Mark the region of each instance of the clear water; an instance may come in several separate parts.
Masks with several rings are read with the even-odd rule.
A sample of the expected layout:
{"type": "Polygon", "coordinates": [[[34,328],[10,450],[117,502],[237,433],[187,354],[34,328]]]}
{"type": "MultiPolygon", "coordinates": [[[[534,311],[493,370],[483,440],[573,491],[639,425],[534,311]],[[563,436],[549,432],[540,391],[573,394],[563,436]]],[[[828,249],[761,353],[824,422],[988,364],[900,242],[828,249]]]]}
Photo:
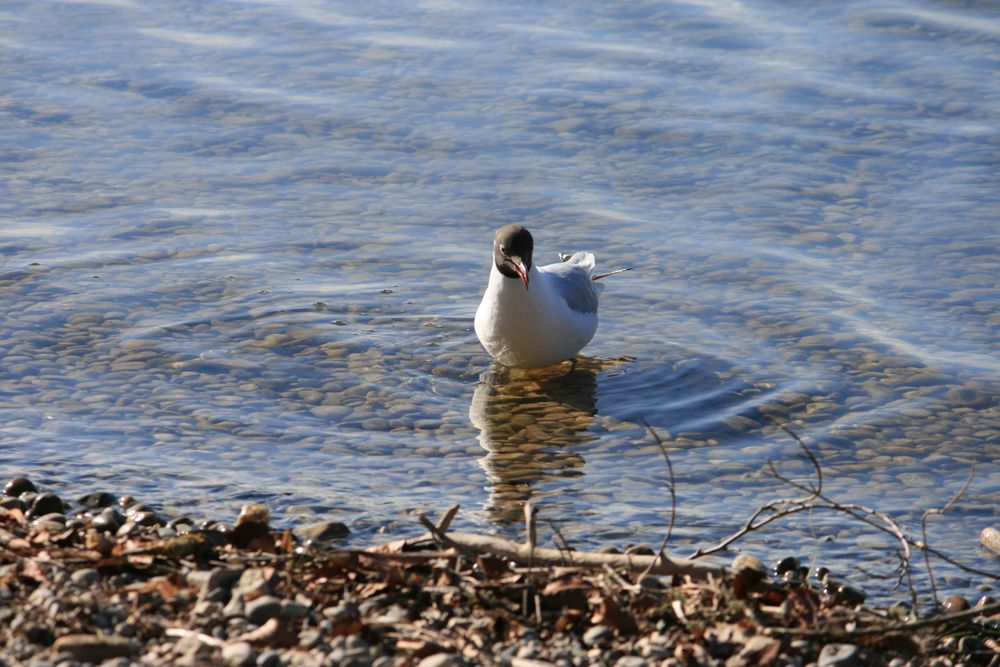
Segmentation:
{"type": "MultiPolygon", "coordinates": [[[[232,518],[244,500],[266,501],[283,524],[329,515],[349,522],[356,542],[419,532],[414,511],[435,513],[460,502],[460,527],[518,537],[521,505],[529,497],[574,546],[659,542],[668,522],[667,471],[641,420],[664,436],[676,474],[678,514],[671,551],[683,555],[732,533],[763,502],[798,492],[757,474],[769,460],[798,480],[812,469],[780,424],[792,427],[817,453],[830,496],[883,510],[916,531],[921,510],[945,504],[976,468],[970,488],[954,510],[930,521],[932,544],[976,568],[997,571],[997,560],[978,545],[978,531],[996,523],[1000,485],[1000,189],[998,185],[1000,10],[988,2],[848,2],[530,3],[106,2],[7,2],[0,11],[0,341],[0,475],[26,474],[68,496],[98,489],[137,494],[173,513],[232,518]],[[491,368],[472,331],[472,318],[486,280],[493,229],[517,221],[534,231],[539,260],[567,250],[594,249],[603,268],[636,268],[608,281],[598,334],[577,367],[520,377],[491,368]]],[[[754,534],[738,545],[767,559],[795,553],[856,577],[877,596],[893,596],[893,540],[838,515],[818,513],[754,534]]],[[[990,579],[938,566],[939,586],[971,596],[990,579]]]]}

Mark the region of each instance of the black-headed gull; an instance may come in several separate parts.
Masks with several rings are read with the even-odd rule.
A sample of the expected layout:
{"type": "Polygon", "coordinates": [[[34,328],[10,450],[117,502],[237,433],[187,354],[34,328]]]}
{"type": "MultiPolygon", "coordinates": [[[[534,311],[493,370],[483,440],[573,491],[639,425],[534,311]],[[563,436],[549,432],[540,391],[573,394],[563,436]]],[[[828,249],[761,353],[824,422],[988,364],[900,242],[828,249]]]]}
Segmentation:
{"type": "Polygon", "coordinates": [[[475,315],[475,331],[481,343],[493,358],[503,365],[516,368],[539,368],[571,359],[592,339],[598,324],[598,301],[603,285],[594,281],[609,274],[594,276],[595,256],[590,252],[577,252],[571,255],[560,255],[562,261],[537,268],[533,262],[533,239],[531,233],[521,225],[511,224],[500,228],[495,235],[493,246],[493,260],[488,285],[475,315]]]}

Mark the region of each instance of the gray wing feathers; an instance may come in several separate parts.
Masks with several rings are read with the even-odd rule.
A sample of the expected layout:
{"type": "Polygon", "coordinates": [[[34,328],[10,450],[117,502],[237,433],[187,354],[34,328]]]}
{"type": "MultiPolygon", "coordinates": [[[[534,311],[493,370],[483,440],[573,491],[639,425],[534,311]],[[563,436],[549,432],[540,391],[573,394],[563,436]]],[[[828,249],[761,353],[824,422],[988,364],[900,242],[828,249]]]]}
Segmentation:
{"type": "Polygon", "coordinates": [[[562,263],[547,265],[539,269],[552,277],[551,283],[559,294],[567,303],[572,310],[583,313],[596,313],[598,308],[598,299],[600,284],[593,281],[591,275],[593,265],[583,265],[568,261],[562,263]]]}

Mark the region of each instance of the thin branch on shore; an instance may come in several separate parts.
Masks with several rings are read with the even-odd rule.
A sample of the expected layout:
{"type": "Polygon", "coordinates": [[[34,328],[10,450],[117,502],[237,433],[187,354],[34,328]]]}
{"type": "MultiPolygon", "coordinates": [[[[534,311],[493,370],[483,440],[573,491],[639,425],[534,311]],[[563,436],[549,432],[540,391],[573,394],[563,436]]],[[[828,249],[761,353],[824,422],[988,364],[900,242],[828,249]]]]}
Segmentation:
{"type": "MultiPolygon", "coordinates": [[[[973,463],[969,477],[959,491],[940,509],[931,508],[924,511],[921,516],[921,527],[923,542],[926,546],[928,542],[927,533],[927,520],[930,515],[935,514],[942,515],[951,509],[966,492],[974,478],[976,473],[975,464],[973,463]]],[[[939,602],[936,584],[930,559],[929,551],[925,548],[923,551],[924,559],[930,581],[934,608],[938,608],[939,602]]]]}
{"type": "MultiPolygon", "coordinates": [[[[665,557],[665,550],[672,534],[676,519],[676,507],[677,503],[674,470],[665,444],[656,431],[644,419],[640,419],[642,423],[650,434],[660,450],[665,460],[667,466],[669,477],[668,491],[669,491],[671,504],[669,521],[666,533],[657,551],[657,557],[661,558],[665,557]]],[[[638,578],[640,580],[649,574],[649,568],[640,574],[638,578]]]]}
{"type": "MultiPolygon", "coordinates": [[[[643,555],[572,552],[572,565],[588,568],[601,568],[605,565],[639,574],[648,568],[650,574],[663,576],[686,575],[701,579],[711,576],[719,577],[725,575],[726,567],[685,559],[643,555]]],[[[558,549],[535,547],[533,551],[529,545],[490,536],[461,533],[448,533],[446,537],[457,549],[477,554],[489,554],[511,560],[522,565],[567,565],[566,553],[558,549]]]]}
{"type": "Polygon", "coordinates": [[[781,473],[772,461],[768,461],[765,474],[807,494],[805,497],[776,499],[758,508],[746,521],[741,528],[712,546],[699,548],[687,558],[693,560],[722,551],[748,534],[758,530],[775,521],[804,511],[827,510],[845,514],[890,535],[899,542],[900,582],[906,580],[915,613],[918,599],[912,576],[911,560],[913,548],[923,552],[926,561],[936,604],[937,598],[932,569],[929,562],[930,556],[934,556],[966,572],[994,579],[1000,579],[1000,575],[965,565],[929,546],[926,534],[926,518],[931,514],[941,514],[952,508],[966,491],[971,483],[975,470],[961,490],[941,510],[927,510],[922,517],[923,539],[917,540],[909,536],[897,522],[886,513],[858,504],[845,504],[835,500],[823,493],[823,474],[819,461],[802,439],[786,425],[776,423],[777,427],[788,434],[798,443],[813,466],[817,481],[812,485],[795,480],[781,473]]]}
{"type": "Polygon", "coordinates": [[[767,634],[775,635],[794,636],[806,639],[850,638],[912,631],[920,628],[934,626],[941,626],[969,620],[980,616],[987,617],[1000,611],[1000,602],[994,602],[975,609],[970,609],[948,614],[942,614],[907,622],[888,625],[850,630],[830,630],[830,631],[772,627],[765,630],[767,634]]]}

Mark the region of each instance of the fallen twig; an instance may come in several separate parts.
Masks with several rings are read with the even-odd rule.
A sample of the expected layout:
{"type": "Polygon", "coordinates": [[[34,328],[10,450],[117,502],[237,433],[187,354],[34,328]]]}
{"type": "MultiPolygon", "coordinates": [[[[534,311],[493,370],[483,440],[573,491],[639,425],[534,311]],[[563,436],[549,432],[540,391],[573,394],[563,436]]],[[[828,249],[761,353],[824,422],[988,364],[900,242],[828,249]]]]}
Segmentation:
{"type": "MultiPolygon", "coordinates": [[[[642,572],[648,568],[650,575],[688,575],[702,580],[708,576],[723,576],[726,572],[726,567],[680,558],[623,554],[588,553],[573,551],[572,565],[589,568],[601,568],[605,565],[631,572],[642,572]]],[[[557,549],[535,547],[533,551],[528,545],[490,536],[460,533],[449,533],[446,538],[458,548],[479,554],[490,554],[509,559],[524,565],[532,562],[536,565],[566,565],[565,553],[557,549]]]]}
{"type": "Polygon", "coordinates": [[[978,608],[947,614],[942,614],[903,623],[881,625],[876,627],[870,627],[851,630],[813,630],[790,628],[769,627],[764,630],[767,634],[776,635],[792,635],[804,638],[858,637],[892,633],[897,632],[907,632],[924,627],[944,625],[960,621],[964,621],[980,616],[987,616],[1000,611],[1000,602],[995,602],[978,608]]]}

